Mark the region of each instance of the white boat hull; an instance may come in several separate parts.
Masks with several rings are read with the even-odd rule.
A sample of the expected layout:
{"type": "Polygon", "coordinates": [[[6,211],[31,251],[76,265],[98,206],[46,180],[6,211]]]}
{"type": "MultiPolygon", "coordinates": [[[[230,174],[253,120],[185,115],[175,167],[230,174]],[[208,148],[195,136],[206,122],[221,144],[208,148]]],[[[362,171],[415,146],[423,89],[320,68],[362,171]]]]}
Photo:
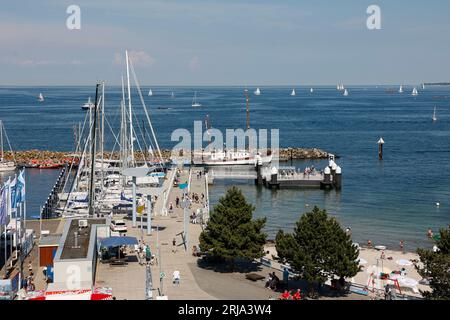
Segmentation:
{"type": "Polygon", "coordinates": [[[13,171],[16,169],[16,164],[13,162],[0,162],[0,172],[4,172],[13,171]]]}
{"type": "MultiPolygon", "coordinates": [[[[256,161],[254,157],[253,157],[249,159],[240,159],[232,160],[234,159],[214,160],[206,160],[202,163],[205,165],[212,166],[221,166],[242,165],[255,165],[256,161]]],[[[271,162],[272,160],[272,156],[265,156],[267,157],[262,157],[262,164],[267,164],[271,162]]]]}

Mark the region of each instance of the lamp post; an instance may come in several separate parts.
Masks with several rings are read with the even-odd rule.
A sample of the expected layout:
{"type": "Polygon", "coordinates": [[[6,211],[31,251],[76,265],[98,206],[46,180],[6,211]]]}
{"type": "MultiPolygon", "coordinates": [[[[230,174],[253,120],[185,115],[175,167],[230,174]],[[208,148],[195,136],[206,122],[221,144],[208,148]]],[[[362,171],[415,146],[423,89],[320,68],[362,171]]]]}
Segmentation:
{"type": "Polygon", "coordinates": [[[132,208],[132,227],[135,228],[136,226],[136,215],[137,217],[136,208],[136,183],[137,177],[146,177],[150,169],[151,168],[137,168],[133,167],[135,168],[127,168],[123,170],[123,175],[132,177],[132,194],[133,192],[132,201],[133,201],[132,208]]]}

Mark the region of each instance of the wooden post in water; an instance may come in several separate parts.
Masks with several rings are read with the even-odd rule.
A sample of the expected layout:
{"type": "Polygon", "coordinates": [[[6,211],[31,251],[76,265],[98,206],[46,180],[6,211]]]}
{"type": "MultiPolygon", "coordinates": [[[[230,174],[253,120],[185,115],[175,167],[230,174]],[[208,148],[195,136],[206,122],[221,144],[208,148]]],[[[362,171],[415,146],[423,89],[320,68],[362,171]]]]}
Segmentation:
{"type": "Polygon", "coordinates": [[[378,150],[378,154],[379,160],[383,160],[383,146],[384,142],[383,138],[380,138],[378,142],[379,149],[378,150]]]}

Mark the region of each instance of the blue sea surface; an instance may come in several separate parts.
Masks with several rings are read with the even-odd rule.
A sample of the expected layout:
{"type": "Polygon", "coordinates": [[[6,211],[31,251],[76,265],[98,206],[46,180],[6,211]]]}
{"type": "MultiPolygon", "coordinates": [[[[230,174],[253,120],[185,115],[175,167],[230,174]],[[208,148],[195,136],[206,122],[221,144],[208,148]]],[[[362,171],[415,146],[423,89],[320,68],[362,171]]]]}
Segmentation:
{"type": "MultiPolygon", "coordinates": [[[[406,86],[403,94],[397,93],[398,86],[348,86],[349,96],[345,98],[335,87],[315,86],[312,95],[307,87],[296,87],[297,96],[290,96],[291,87],[261,87],[261,96],[250,95],[250,125],[256,129],[279,129],[281,147],[316,147],[339,155],[338,163],[343,169],[343,187],[341,191],[304,190],[258,190],[251,181],[217,181],[210,189],[211,204],[215,204],[230,185],[238,185],[256,207],[255,216],[267,216],[266,230],[272,239],[278,229],[291,230],[301,214],[316,205],[326,209],[341,222],[343,227],[351,227],[354,240],[364,244],[369,238],[373,243],[398,248],[399,240],[404,240],[406,249],[431,245],[425,236],[428,227],[436,231],[450,223],[450,87],[428,87],[416,97],[411,96],[412,86],[406,86]],[[385,140],[383,161],[379,161],[377,141],[381,136],[385,140]],[[431,116],[436,105],[438,121],[432,123],[431,116]]],[[[0,118],[3,122],[14,150],[41,149],[71,151],[74,145],[73,125],[84,122],[86,112],[80,108],[89,96],[94,99],[96,87],[0,87],[0,118]],[[39,103],[36,96],[42,91],[46,102],[39,103]]],[[[208,114],[213,127],[222,130],[229,128],[245,128],[245,100],[242,87],[151,87],[154,96],[150,97],[143,93],[161,148],[171,148],[176,142],[171,142],[171,132],[179,127],[193,131],[194,120],[203,121],[208,114]],[[195,90],[202,108],[192,108],[190,104],[195,90]],[[175,97],[170,98],[173,90],[175,97]]],[[[54,183],[60,171],[44,170],[28,170],[27,177],[29,183],[28,214],[35,217],[54,183]]],[[[107,87],[106,98],[107,123],[117,132],[119,127],[119,108],[121,93],[120,87],[107,87]]],[[[135,92],[132,97],[138,123],[146,118],[139,106],[139,97],[135,92]]],[[[293,165],[302,168],[311,164],[322,169],[327,163],[323,161],[294,161],[293,165]]],[[[106,148],[113,149],[114,141],[109,133],[106,148]]]]}

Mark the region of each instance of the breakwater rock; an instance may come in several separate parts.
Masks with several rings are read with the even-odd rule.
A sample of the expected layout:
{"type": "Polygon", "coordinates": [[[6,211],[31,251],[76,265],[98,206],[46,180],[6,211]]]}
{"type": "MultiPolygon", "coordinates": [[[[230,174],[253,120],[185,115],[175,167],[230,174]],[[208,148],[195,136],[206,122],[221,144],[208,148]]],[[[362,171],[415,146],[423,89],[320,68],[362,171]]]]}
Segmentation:
{"type": "MultiPolygon", "coordinates": [[[[24,150],[26,151],[5,152],[5,160],[15,160],[19,166],[30,167],[38,167],[43,166],[52,167],[56,167],[71,163],[78,164],[80,153],[67,152],[61,151],[37,150],[24,150]]],[[[324,159],[328,158],[329,152],[316,148],[305,148],[296,147],[292,148],[279,148],[279,160],[283,161],[309,159],[324,159]]],[[[152,157],[148,152],[144,153],[140,151],[135,151],[135,159],[138,161],[148,160],[152,157]]],[[[104,159],[119,159],[120,155],[119,152],[114,152],[104,151],[104,159]]],[[[172,150],[164,149],[161,152],[163,159],[167,161],[170,160],[172,150]]]]}

